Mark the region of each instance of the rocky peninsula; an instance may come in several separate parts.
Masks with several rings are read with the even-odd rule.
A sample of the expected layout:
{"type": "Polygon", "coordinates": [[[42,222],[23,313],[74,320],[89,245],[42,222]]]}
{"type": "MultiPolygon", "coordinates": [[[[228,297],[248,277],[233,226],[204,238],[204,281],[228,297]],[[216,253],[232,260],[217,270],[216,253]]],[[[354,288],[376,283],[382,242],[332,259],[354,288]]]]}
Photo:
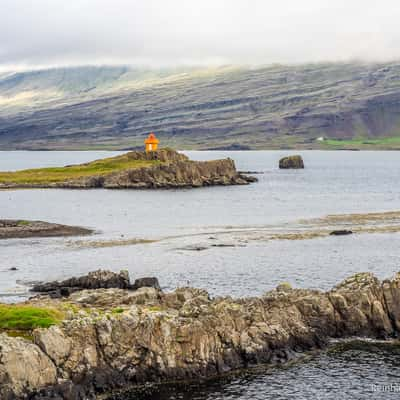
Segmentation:
{"type": "Polygon", "coordinates": [[[232,159],[226,159],[207,161],[191,161],[187,156],[170,149],[162,149],[158,151],[149,152],[133,151],[122,155],[78,165],[74,165],[56,168],[46,168],[9,172],[0,172],[0,189],[33,188],[68,188],[87,189],[92,188],[129,189],[183,188],[222,185],[242,185],[257,181],[255,177],[248,176],[238,172],[232,159]]]}
{"type": "Polygon", "coordinates": [[[81,227],[71,226],[40,221],[16,220],[0,219],[0,238],[1,239],[40,237],[45,237],[78,236],[91,234],[93,231],[89,229],[81,227]]]}
{"type": "Polygon", "coordinates": [[[48,288],[42,287],[41,294],[20,305],[7,305],[8,314],[3,312],[0,324],[5,330],[0,336],[0,399],[7,400],[28,398],[32,400],[57,399],[62,400],[95,399],[96,395],[110,393],[148,382],[161,382],[212,377],[261,363],[272,364],[286,362],[309,350],[322,348],[333,338],[359,337],[384,339],[394,337],[400,333],[400,272],[391,279],[380,281],[370,273],[355,274],[328,292],[292,288],[286,283],[258,298],[234,299],[230,297],[211,298],[206,291],[192,288],[181,288],[169,293],[162,292],[154,279],[138,281],[131,285],[126,271],[119,274],[105,271],[98,271],[89,276],[52,284],[48,288]],[[40,319],[40,326],[33,329],[28,339],[7,335],[7,325],[15,327],[11,322],[16,309],[24,308],[48,313],[48,320],[40,319]],[[64,297],[48,295],[54,288],[58,289],[62,286],[79,288],[69,293],[65,291],[64,297]]]}

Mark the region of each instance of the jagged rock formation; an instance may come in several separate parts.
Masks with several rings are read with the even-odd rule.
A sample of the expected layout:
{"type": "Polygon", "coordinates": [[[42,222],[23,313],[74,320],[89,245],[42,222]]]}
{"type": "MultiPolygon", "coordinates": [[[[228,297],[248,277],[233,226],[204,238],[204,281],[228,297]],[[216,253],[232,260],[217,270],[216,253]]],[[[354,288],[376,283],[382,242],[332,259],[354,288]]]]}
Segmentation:
{"type": "Polygon", "coordinates": [[[236,170],[233,160],[229,159],[219,160],[198,162],[190,161],[180,161],[173,163],[165,164],[161,164],[151,168],[142,168],[114,174],[109,176],[102,182],[102,186],[109,189],[124,188],[164,188],[187,187],[216,186],[214,185],[243,185],[251,182],[255,182],[256,178],[251,177],[239,174],[236,170]]]}
{"type": "Polygon", "coordinates": [[[91,234],[93,231],[89,229],[81,227],[70,226],[40,221],[14,220],[8,220],[2,219],[0,222],[0,239],[20,238],[37,237],[71,236],[86,235],[91,234]]]}
{"type": "Polygon", "coordinates": [[[302,157],[299,155],[295,155],[291,156],[285,157],[279,160],[279,168],[282,169],[304,169],[304,163],[302,157]]]}
{"type": "Polygon", "coordinates": [[[107,289],[111,288],[126,289],[132,289],[136,290],[142,287],[151,287],[160,290],[160,287],[157,278],[151,277],[140,278],[135,280],[134,284],[131,284],[128,271],[127,270],[123,270],[118,273],[101,269],[96,271],[91,272],[86,275],[79,277],[75,277],[62,281],[58,281],[43,283],[36,283],[31,290],[33,292],[42,293],[46,293],[53,297],[69,296],[74,292],[86,289],[107,289]]]}
{"type": "Polygon", "coordinates": [[[239,173],[236,169],[234,161],[228,158],[219,160],[203,161],[192,161],[186,156],[170,149],[162,149],[156,152],[147,153],[138,151],[130,152],[125,155],[132,161],[159,161],[150,166],[120,170],[106,174],[85,176],[70,180],[56,182],[40,183],[28,182],[24,183],[8,181],[0,183],[0,189],[25,188],[82,188],[134,189],[180,188],[222,185],[243,185],[257,181],[257,178],[239,173]]]}
{"type": "Polygon", "coordinates": [[[33,343],[23,339],[0,334],[0,396],[2,400],[13,400],[29,396],[29,399],[95,399],[95,393],[102,393],[144,382],[207,377],[259,363],[278,363],[287,361],[301,352],[324,346],[330,338],[342,338],[356,335],[371,338],[388,338],[400,333],[400,272],[391,280],[380,281],[368,272],[349,278],[329,292],[294,289],[286,284],[258,298],[233,299],[229,297],[212,299],[204,290],[182,288],[170,293],[164,293],[154,288],[142,288],[137,290],[111,289],[85,290],[73,293],[67,300],[53,300],[42,296],[31,300],[30,304],[57,307],[67,304],[71,309],[63,324],[46,329],[36,329],[33,333],[33,343]],[[114,307],[119,307],[118,312],[113,312],[114,307]]]}

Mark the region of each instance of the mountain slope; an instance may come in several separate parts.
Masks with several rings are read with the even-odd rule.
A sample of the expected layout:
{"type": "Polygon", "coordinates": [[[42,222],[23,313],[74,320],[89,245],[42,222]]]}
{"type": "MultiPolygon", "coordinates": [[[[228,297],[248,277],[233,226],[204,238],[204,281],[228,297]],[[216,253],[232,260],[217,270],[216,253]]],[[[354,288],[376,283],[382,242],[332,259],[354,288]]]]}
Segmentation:
{"type": "Polygon", "coordinates": [[[184,69],[155,71],[134,69],[127,67],[81,67],[0,75],[0,149],[32,149],[127,148],[142,146],[144,136],[154,130],[165,145],[181,148],[275,148],[400,147],[400,73],[400,64],[348,64],[322,64],[295,66],[275,66],[260,68],[223,67],[214,69],[184,69]],[[332,140],[318,141],[321,136],[332,140]]]}

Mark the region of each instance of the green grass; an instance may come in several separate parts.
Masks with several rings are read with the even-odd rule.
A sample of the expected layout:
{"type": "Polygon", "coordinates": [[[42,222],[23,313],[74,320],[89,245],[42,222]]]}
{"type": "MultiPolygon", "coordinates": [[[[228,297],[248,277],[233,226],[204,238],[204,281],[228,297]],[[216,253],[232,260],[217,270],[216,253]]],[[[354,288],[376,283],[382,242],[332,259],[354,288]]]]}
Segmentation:
{"type": "Polygon", "coordinates": [[[154,306],[150,306],[146,308],[148,310],[146,311],[153,312],[158,312],[162,311],[162,308],[160,306],[156,306],[156,305],[154,306]]]}
{"type": "Polygon", "coordinates": [[[158,161],[133,160],[129,158],[129,153],[120,156],[98,160],[84,164],[61,167],[42,168],[36,169],[30,169],[12,172],[0,172],[0,183],[31,184],[44,184],[62,182],[68,181],[91,176],[104,176],[118,171],[143,167],[147,167],[158,163],[158,161]]]}
{"type": "Polygon", "coordinates": [[[387,148],[394,147],[398,148],[400,145],[400,135],[395,137],[389,137],[372,139],[366,138],[356,138],[343,140],[337,139],[326,139],[321,143],[328,146],[337,147],[350,147],[354,148],[373,147],[373,146],[380,147],[385,147],[387,148]]]}
{"type": "Polygon", "coordinates": [[[54,309],[37,307],[22,305],[12,305],[0,304],[0,329],[14,331],[31,331],[36,328],[47,328],[58,323],[63,319],[63,315],[61,312],[54,309]]]}
{"type": "Polygon", "coordinates": [[[27,226],[31,224],[31,222],[29,221],[21,220],[17,222],[18,226],[27,226]]]}

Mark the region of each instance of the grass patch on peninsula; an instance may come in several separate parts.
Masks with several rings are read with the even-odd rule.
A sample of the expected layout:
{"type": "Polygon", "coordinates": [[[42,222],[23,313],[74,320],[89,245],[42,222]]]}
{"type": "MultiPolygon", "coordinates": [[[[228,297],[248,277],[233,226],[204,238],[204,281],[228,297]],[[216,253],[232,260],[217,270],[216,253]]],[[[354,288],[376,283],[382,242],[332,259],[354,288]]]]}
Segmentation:
{"type": "Polygon", "coordinates": [[[36,328],[47,328],[60,322],[63,318],[63,314],[59,311],[54,309],[29,306],[25,305],[14,305],[0,304],[0,330],[11,331],[31,331],[36,328]]]}
{"type": "Polygon", "coordinates": [[[18,184],[45,184],[69,181],[91,176],[103,176],[126,169],[132,169],[151,166],[158,163],[158,161],[137,160],[129,158],[129,153],[118,156],[97,160],[83,164],[60,167],[55,167],[31,169],[9,172],[0,172],[0,183],[7,184],[11,183],[18,184]]]}
{"type": "Polygon", "coordinates": [[[371,138],[364,138],[360,137],[351,139],[326,139],[321,143],[327,147],[338,148],[362,149],[363,148],[400,148],[400,136],[395,136],[393,137],[371,138]]]}

